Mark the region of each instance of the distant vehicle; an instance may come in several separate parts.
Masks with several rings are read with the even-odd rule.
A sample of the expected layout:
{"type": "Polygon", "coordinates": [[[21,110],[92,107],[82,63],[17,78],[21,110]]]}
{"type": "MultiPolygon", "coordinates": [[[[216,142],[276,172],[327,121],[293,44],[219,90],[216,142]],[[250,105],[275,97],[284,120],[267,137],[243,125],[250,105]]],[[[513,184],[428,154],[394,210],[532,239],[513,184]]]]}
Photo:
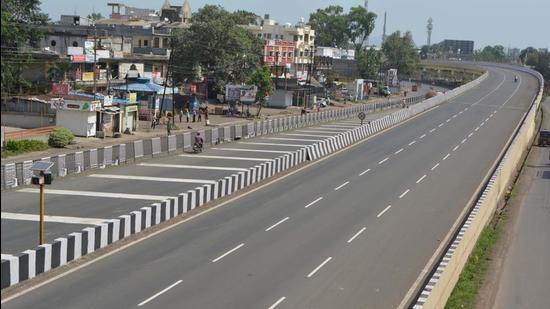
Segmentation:
{"type": "Polygon", "coordinates": [[[538,145],[543,147],[548,146],[550,146],[550,130],[542,130],[539,132],[539,136],[538,145]]]}
{"type": "Polygon", "coordinates": [[[517,82],[519,78],[517,75],[515,75],[514,80],[514,82],[517,82]]]}
{"type": "Polygon", "coordinates": [[[391,91],[389,87],[387,86],[385,86],[380,90],[380,94],[385,96],[386,97],[390,96],[391,95],[391,91]]]}

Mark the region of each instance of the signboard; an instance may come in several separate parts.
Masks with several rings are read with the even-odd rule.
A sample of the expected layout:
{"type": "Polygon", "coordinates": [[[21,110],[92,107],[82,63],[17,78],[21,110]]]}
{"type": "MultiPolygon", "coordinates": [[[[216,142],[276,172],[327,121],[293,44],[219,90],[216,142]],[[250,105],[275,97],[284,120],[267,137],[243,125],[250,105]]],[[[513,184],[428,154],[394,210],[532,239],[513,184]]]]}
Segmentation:
{"type": "Polygon", "coordinates": [[[113,58],[123,58],[124,56],[122,51],[114,51],[113,54],[113,58]]]}
{"type": "Polygon", "coordinates": [[[85,41],[84,44],[84,52],[85,54],[89,54],[93,55],[94,53],[94,42],[92,41],[85,41]]]}
{"type": "Polygon", "coordinates": [[[71,55],[71,59],[72,63],[82,63],[86,62],[86,55],[71,55]]]}
{"type": "Polygon", "coordinates": [[[389,69],[387,73],[387,84],[392,87],[394,87],[398,86],[397,69],[389,69]]]}
{"type": "Polygon", "coordinates": [[[53,83],[52,88],[51,94],[54,95],[68,95],[69,91],[69,86],[70,85],[66,84],[53,83]]]}
{"type": "Polygon", "coordinates": [[[226,101],[239,101],[243,103],[254,103],[256,100],[257,87],[253,85],[226,85],[226,93],[225,97],[226,101]]]}
{"type": "Polygon", "coordinates": [[[126,108],[126,112],[134,112],[138,110],[137,107],[137,105],[130,105],[132,106],[127,106],[126,108]]]}
{"type": "Polygon", "coordinates": [[[129,93],[128,96],[128,102],[131,103],[136,103],[137,101],[137,93],[129,93]]]}
{"type": "Polygon", "coordinates": [[[83,55],[84,53],[84,49],[83,47],[79,47],[69,46],[67,49],[67,55],[83,55]]]}
{"type": "Polygon", "coordinates": [[[55,98],[50,101],[51,108],[54,110],[58,110],[63,109],[64,104],[64,99],[62,98],[55,98]]]}
{"type": "Polygon", "coordinates": [[[103,106],[105,107],[112,106],[113,104],[113,96],[104,96],[103,101],[103,106]]]}
{"type": "Polygon", "coordinates": [[[106,59],[111,58],[110,55],[110,51],[108,50],[97,50],[96,53],[96,58],[99,59],[106,59]]]}
{"type": "Polygon", "coordinates": [[[50,102],[52,109],[57,110],[63,110],[68,109],[86,111],[95,111],[100,105],[100,101],[85,101],[65,100],[60,98],[58,99],[52,99],[50,102]]]}
{"type": "Polygon", "coordinates": [[[82,75],[82,80],[85,81],[92,81],[94,78],[94,72],[83,72],[82,75]]]}

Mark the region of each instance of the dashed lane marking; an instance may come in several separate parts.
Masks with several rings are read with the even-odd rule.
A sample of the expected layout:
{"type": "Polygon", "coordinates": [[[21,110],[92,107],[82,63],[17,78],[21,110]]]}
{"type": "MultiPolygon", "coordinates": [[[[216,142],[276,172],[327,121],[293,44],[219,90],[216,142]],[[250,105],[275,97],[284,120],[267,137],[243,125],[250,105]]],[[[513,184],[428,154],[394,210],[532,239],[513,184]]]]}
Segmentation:
{"type": "Polygon", "coordinates": [[[230,254],[234,252],[240,248],[244,246],[244,243],[242,243],[240,244],[234,248],[226,252],[215,259],[211,261],[214,263],[220,260],[230,254]]]}
{"type": "Polygon", "coordinates": [[[347,181],[345,182],[339,186],[333,189],[335,190],[336,191],[337,191],[342,188],[348,184],[349,184],[349,181],[347,181]]]}
{"type": "Polygon", "coordinates": [[[269,227],[265,230],[267,232],[273,229],[279,225],[283,223],[288,220],[289,220],[289,217],[287,217],[281,220],[269,227]]]}
{"type": "Polygon", "coordinates": [[[362,228],[347,241],[347,243],[350,243],[355,239],[362,233],[366,230],[366,227],[364,227],[362,228]]]}
{"type": "Polygon", "coordinates": [[[391,208],[391,205],[389,205],[377,215],[377,218],[379,218],[391,208]]]}
{"type": "Polygon", "coordinates": [[[326,264],[331,260],[332,260],[332,257],[329,257],[326,259],[318,266],[311,272],[307,275],[307,278],[310,278],[326,264]]]}
{"type": "Polygon", "coordinates": [[[417,184],[419,183],[427,177],[427,175],[424,175],[416,181],[416,185],[417,184]]]}
{"type": "Polygon", "coordinates": [[[360,173],[359,176],[362,176],[371,170],[370,168],[360,173]]]}
{"type": "Polygon", "coordinates": [[[317,203],[318,202],[324,198],[322,197],[320,197],[315,200],[306,205],[304,208],[308,208],[313,205],[317,203]]]}
{"type": "Polygon", "coordinates": [[[177,281],[171,285],[159,292],[142,302],[138,304],[138,306],[142,306],[148,303],[153,300],[157,297],[171,289],[182,282],[183,282],[183,280],[179,280],[177,281]]]}

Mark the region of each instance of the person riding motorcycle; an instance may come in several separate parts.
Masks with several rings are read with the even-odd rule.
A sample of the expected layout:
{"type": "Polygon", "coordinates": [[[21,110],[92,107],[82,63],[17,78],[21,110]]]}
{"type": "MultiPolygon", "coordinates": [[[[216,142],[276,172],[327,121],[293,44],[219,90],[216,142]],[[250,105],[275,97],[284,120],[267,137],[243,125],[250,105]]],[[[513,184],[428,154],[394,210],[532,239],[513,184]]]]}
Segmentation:
{"type": "Polygon", "coordinates": [[[195,136],[195,140],[194,147],[196,150],[197,151],[202,151],[204,142],[203,138],[198,131],[197,134],[195,136]]]}
{"type": "Polygon", "coordinates": [[[514,82],[517,82],[519,78],[517,77],[519,76],[515,75],[514,80],[514,82]]]}

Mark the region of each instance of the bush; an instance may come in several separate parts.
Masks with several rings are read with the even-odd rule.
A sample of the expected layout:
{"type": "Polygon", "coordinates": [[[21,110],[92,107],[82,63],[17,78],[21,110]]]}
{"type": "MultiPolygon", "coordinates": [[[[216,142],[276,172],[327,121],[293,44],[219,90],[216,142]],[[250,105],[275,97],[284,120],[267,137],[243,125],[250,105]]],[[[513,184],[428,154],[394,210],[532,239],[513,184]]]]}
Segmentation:
{"type": "Polygon", "coordinates": [[[5,158],[11,156],[17,155],[23,153],[35,151],[39,151],[48,149],[48,145],[42,141],[34,140],[11,140],[7,141],[6,145],[2,153],[2,157],[5,158]]]}
{"type": "Polygon", "coordinates": [[[60,148],[64,148],[65,146],[74,142],[74,135],[68,129],[64,128],[56,128],[51,131],[48,141],[48,144],[52,147],[60,148]]]}

